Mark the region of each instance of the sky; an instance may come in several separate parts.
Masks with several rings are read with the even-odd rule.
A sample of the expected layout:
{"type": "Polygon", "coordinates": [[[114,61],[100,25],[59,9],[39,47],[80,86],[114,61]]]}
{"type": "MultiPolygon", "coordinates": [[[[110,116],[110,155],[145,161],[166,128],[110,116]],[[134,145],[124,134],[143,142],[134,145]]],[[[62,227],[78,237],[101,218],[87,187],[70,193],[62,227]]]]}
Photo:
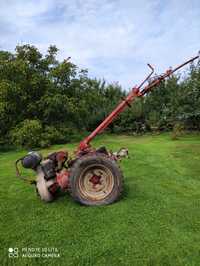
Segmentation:
{"type": "Polygon", "coordinates": [[[51,44],[56,45],[59,50],[58,59],[62,60],[67,57],[71,56],[71,61],[76,64],[81,68],[88,69],[90,77],[104,78],[108,82],[119,82],[125,90],[136,85],[141,81],[148,72],[146,64],[151,63],[156,69],[156,73],[163,72],[169,67],[180,63],[196,55],[200,49],[200,0],[105,0],[0,0],[0,50],[5,50],[14,51],[17,44],[30,44],[34,45],[44,54],[51,44]]]}

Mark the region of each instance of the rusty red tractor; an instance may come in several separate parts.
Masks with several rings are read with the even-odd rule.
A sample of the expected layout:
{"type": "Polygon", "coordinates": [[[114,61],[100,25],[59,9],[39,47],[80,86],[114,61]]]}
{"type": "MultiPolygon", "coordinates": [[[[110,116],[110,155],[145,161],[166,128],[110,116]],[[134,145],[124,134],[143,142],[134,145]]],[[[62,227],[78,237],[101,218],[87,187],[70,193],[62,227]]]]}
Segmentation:
{"type": "Polygon", "coordinates": [[[37,176],[35,182],[36,190],[41,199],[47,202],[51,202],[59,195],[58,191],[69,191],[73,199],[82,204],[87,205],[103,205],[110,204],[118,200],[122,194],[123,184],[123,175],[118,163],[118,159],[112,152],[108,152],[104,146],[96,149],[89,144],[94,139],[96,135],[100,133],[128,106],[138,97],[142,97],[147,93],[157,86],[165,79],[184,66],[192,62],[200,57],[199,54],[173,69],[169,69],[162,75],[152,77],[154,69],[149,63],[148,65],[151,70],[151,72],[142,82],[139,86],[133,87],[129,93],[93,132],[88,136],[82,140],[74,153],[75,155],[73,159],[69,158],[68,152],[61,151],[53,153],[44,158],[37,152],[30,152],[25,156],[16,161],[16,165],[17,175],[20,176],[17,165],[19,161],[24,168],[28,168],[34,170],[37,176]]]}

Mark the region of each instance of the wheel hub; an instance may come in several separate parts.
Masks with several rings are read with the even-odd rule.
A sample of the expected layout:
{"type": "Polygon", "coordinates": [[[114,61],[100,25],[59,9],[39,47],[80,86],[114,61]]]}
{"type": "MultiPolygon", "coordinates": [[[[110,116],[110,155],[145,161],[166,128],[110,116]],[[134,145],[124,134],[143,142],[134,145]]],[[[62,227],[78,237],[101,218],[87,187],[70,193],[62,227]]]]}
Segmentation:
{"type": "Polygon", "coordinates": [[[96,174],[92,175],[92,177],[88,180],[93,184],[93,188],[95,188],[95,186],[99,184],[100,186],[101,184],[101,175],[94,175],[96,174]]]}
{"type": "Polygon", "coordinates": [[[113,188],[114,184],[114,177],[110,169],[102,165],[98,164],[99,165],[95,164],[91,165],[84,169],[84,170],[81,175],[79,183],[79,189],[82,195],[87,198],[90,198],[90,200],[101,200],[107,197],[111,192],[113,188]]]}

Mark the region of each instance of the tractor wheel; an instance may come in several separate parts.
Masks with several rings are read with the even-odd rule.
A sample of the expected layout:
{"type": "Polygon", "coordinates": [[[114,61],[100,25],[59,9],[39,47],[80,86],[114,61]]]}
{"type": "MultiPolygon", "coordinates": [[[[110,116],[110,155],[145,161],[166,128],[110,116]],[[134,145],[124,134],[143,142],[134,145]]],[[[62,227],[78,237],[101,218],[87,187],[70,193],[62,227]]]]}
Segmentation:
{"type": "Polygon", "coordinates": [[[96,154],[92,155],[86,155],[78,159],[73,165],[70,172],[70,186],[71,196],[77,201],[82,204],[87,205],[105,205],[110,204],[119,199],[122,191],[122,182],[123,178],[122,173],[119,167],[115,161],[101,154],[96,154]]]}

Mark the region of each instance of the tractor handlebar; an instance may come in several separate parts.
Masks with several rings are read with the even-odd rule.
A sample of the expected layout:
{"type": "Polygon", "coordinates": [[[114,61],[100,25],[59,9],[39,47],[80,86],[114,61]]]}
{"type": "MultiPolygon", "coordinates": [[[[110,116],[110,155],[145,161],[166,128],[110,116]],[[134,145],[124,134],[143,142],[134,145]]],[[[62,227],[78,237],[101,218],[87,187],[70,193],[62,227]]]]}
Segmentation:
{"type": "Polygon", "coordinates": [[[145,78],[137,88],[139,89],[143,86],[145,82],[149,80],[149,79],[152,75],[154,73],[154,69],[151,65],[151,64],[148,63],[147,65],[151,70],[150,74],[145,78]]]}
{"type": "Polygon", "coordinates": [[[164,74],[157,76],[154,80],[144,87],[142,89],[142,87],[150,78],[154,72],[154,68],[149,64],[146,65],[151,69],[151,70],[150,74],[142,81],[140,85],[132,88],[132,89],[125,99],[122,99],[122,100],[117,106],[104,120],[92,133],[83,140],[80,142],[77,153],[82,152],[90,148],[89,142],[98,134],[102,132],[105,128],[107,128],[110,123],[124,110],[126,106],[130,106],[130,103],[137,97],[141,97],[143,96],[150,91],[155,87],[160,84],[161,80],[162,81],[184,66],[188,64],[193,62],[194,60],[199,59],[200,61],[200,50],[198,54],[198,55],[194,57],[173,69],[168,69],[164,74]]]}

